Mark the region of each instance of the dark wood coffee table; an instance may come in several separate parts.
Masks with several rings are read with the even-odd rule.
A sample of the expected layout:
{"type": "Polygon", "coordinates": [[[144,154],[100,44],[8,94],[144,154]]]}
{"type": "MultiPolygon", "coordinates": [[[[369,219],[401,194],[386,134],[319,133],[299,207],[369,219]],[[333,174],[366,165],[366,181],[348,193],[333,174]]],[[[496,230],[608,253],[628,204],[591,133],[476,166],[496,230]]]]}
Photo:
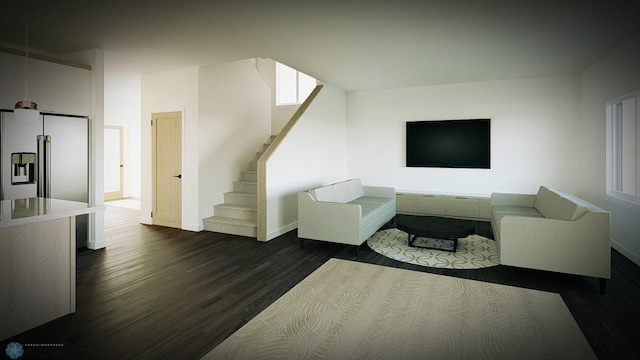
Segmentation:
{"type": "Polygon", "coordinates": [[[455,252],[457,247],[458,239],[468,236],[476,232],[475,226],[468,221],[457,219],[436,217],[414,216],[398,216],[396,219],[396,228],[405,232],[408,234],[408,245],[414,247],[442,250],[455,252]],[[417,237],[425,237],[452,241],[453,245],[452,250],[429,246],[414,244],[417,237]]]}

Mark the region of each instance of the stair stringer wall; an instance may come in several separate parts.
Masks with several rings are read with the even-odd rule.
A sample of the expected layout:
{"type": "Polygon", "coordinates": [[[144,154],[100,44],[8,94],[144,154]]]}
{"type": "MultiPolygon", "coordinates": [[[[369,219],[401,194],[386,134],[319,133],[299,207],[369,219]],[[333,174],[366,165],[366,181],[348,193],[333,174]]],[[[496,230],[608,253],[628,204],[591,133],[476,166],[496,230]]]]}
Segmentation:
{"type": "Polygon", "coordinates": [[[311,94],[257,162],[258,174],[258,223],[257,236],[259,241],[268,241],[297,227],[297,192],[342,180],[346,177],[347,107],[346,92],[325,84],[317,86],[311,94]]]}

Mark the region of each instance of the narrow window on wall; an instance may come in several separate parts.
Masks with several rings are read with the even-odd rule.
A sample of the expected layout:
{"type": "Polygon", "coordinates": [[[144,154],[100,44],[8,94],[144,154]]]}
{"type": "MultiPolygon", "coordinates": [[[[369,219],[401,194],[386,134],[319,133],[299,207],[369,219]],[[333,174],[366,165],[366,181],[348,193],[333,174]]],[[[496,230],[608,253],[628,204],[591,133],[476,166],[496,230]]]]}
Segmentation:
{"type": "Polygon", "coordinates": [[[297,105],[304,102],[316,85],[316,79],[294,69],[283,64],[276,62],[276,106],[289,105],[297,105]]]}
{"type": "Polygon", "coordinates": [[[639,118],[640,92],[608,102],[607,107],[607,134],[608,138],[607,161],[607,191],[608,195],[640,205],[640,122],[639,118]]]}

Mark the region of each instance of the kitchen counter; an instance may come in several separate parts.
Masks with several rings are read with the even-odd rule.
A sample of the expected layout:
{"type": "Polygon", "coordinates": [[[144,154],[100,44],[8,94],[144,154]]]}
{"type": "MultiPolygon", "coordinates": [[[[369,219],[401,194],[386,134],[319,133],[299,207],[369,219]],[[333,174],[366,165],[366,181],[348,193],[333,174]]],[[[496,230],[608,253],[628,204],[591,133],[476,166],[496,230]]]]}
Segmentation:
{"type": "Polygon", "coordinates": [[[19,225],[30,224],[37,222],[91,213],[103,208],[102,204],[98,206],[93,206],[86,203],[48,198],[34,197],[30,198],[11,200],[4,200],[0,201],[0,228],[2,228],[19,225]]]}
{"type": "Polygon", "coordinates": [[[65,315],[75,312],[76,304],[76,216],[98,211],[103,206],[92,206],[85,203],[46,198],[28,198],[15,200],[5,200],[0,202],[0,289],[0,341],[65,315]]]}

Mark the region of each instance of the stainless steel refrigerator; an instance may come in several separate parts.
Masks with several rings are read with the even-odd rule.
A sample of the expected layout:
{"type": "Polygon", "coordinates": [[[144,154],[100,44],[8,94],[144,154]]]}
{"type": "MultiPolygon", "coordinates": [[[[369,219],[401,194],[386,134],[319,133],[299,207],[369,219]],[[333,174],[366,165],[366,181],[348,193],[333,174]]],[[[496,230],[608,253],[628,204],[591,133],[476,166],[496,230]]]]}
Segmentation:
{"type": "MultiPolygon", "coordinates": [[[[0,114],[0,200],[8,200],[44,197],[83,202],[89,202],[89,121],[87,117],[52,114],[41,114],[36,122],[20,122],[16,120],[12,111],[2,110],[0,114]]],[[[86,247],[88,236],[88,215],[81,215],[76,218],[76,239],[77,247],[86,247]]]]}

